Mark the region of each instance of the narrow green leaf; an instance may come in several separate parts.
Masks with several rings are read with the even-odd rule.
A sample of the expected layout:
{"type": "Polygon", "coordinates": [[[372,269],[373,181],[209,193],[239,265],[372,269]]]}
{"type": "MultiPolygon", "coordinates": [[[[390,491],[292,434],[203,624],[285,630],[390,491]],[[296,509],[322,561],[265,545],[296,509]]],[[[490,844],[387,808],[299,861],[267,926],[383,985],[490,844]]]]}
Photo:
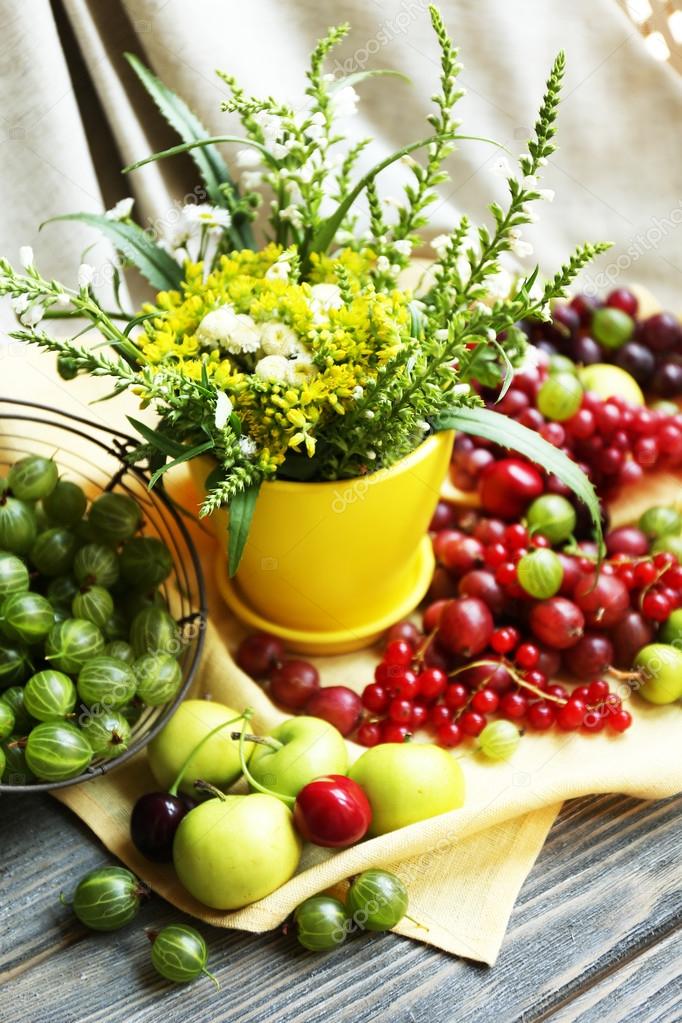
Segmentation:
{"type": "MultiPolygon", "coordinates": [[[[141,62],[137,55],[125,52],[124,56],[161,113],[186,144],[200,139],[205,140],[210,138],[209,132],[199,119],[181,98],[169,88],[141,62]]],[[[204,149],[191,150],[190,154],[198,169],[213,203],[225,207],[225,197],[219,186],[227,184],[235,188],[227,166],[218,150],[208,144],[204,149]]]]}
{"type": "Polygon", "coordinates": [[[229,574],[232,578],[237,572],[248,536],[260,487],[260,484],[254,484],[233,497],[229,505],[229,533],[228,548],[229,574]]]}
{"type": "Polygon", "coordinates": [[[360,194],[374,179],[380,172],[401,158],[419,149],[444,139],[457,140],[466,140],[487,142],[499,148],[506,148],[492,140],[476,136],[462,135],[452,132],[435,134],[410,144],[395,152],[377,164],[361,178],[329,218],[322,222],[310,244],[310,252],[323,252],[327,250],[349,210],[360,194]]]}
{"type": "Polygon", "coordinates": [[[103,215],[87,213],[77,213],[57,216],[49,219],[43,224],[65,220],[82,222],[101,231],[114,245],[121,254],[137,267],[155,289],[160,291],[177,289],[183,277],[183,270],[168,253],[150,239],[139,226],[110,219],[103,215]]]}
{"type": "Polygon", "coordinates": [[[203,148],[218,143],[234,143],[255,148],[262,152],[269,160],[274,161],[265,146],[253,140],[240,136],[225,135],[209,137],[204,139],[198,139],[172,147],[166,150],[155,153],[123,168],[123,173],[128,173],[149,163],[164,159],[199,148],[203,148]]]}
{"type": "Polygon", "coordinates": [[[149,443],[168,457],[172,458],[176,458],[183,454],[186,449],[185,445],[175,441],[173,439],[131,416],[127,416],[128,420],[141,436],[149,443]]]}
{"type": "Polygon", "coordinates": [[[160,477],[170,469],[215,448],[213,440],[208,440],[190,448],[186,448],[184,453],[166,463],[156,470],[151,477],[148,485],[148,489],[152,489],[160,477]]]}
{"type": "Polygon", "coordinates": [[[538,464],[546,471],[555,475],[573,491],[589,510],[600,550],[603,543],[599,501],[593,486],[587,477],[574,461],[535,432],[504,415],[482,407],[463,407],[449,410],[438,415],[433,422],[434,429],[439,430],[453,429],[484,438],[520,454],[538,464]]]}
{"type": "Polygon", "coordinates": [[[365,80],[370,78],[382,76],[389,76],[398,78],[412,85],[410,77],[399,71],[391,69],[372,69],[370,70],[355,72],[335,80],[329,87],[329,92],[332,94],[342,88],[359,84],[365,80]]]}

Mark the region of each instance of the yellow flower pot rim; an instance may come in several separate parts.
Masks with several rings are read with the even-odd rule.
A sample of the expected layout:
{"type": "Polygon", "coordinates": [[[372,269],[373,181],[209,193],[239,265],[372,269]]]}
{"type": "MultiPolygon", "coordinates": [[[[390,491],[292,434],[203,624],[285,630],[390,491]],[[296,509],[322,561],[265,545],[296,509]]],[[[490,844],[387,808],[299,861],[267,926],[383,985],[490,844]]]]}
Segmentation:
{"type": "Polygon", "coordinates": [[[267,481],[262,485],[281,491],[285,491],[289,489],[299,489],[303,484],[307,487],[337,489],[344,486],[351,486],[360,482],[369,482],[373,484],[382,478],[399,470],[408,470],[420,461],[432,449],[441,433],[432,433],[412,451],[387,467],[383,467],[363,476],[345,477],[334,480],[321,481],[289,480],[272,479],[267,481]]]}

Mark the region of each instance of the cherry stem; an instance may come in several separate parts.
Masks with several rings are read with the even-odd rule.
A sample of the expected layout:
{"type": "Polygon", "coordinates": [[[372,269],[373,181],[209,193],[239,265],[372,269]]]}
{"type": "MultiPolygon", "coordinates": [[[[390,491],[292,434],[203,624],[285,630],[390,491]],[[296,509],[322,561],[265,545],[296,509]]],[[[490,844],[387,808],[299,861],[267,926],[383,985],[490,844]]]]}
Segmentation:
{"type": "Polygon", "coordinates": [[[202,779],[197,779],[194,783],[194,787],[202,791],[210,792],[215,797],[222,801],[226,801],[226,795],[214,785],[202,779]]]}
{"type": "MultiPolygon", "coordinates": [[[[262,785],[253,778],[248,768],[244,747],[245,741],[252,741],[255,739],[261,742],[260,737],[248,736],[243,732],[238,733],[239,741],[239,746],[240,766],[243,774],[250,786],[263,794],[269,795],[279,799],[289,806],[294,806],[297,797],[284,795],[274,791],[262,785]]],[[[264,740],[264,744],[273,748],[270,742],[264,740]]],[[[277,743],[277,748],[281,748],[282,744],[277,743]]],[[[278,740],[272,740],[274,744],[278,740]]]]}
{"type": "MultiPolygon", "coordinates": [[[[255,743],[266,746],[276,752],[282,748],[284,744],[269,736],[263,737],[248,733],[243,733],[245,741],[255,743]]],[[[234,740],[239,740],[243,732],[231,732],[231,738],[234,740]]]]}
{"type": "MultiPolygon", "coordinates": [[[[213,729],[195,746],[186,758],[182,765],[178,774],[168,791],[170,795],[176,797],[178,792],[179,787],[183,780],[185,774],[193,759],[208,741],[216,734],[228,726],[231,726],[240,721],[246,722],[250,720],[253,714],[253,710],[247,706],[242,715],[224,722],[213,729]]],[[[235,738],[234,732],[231,738],[235,738]]]]}

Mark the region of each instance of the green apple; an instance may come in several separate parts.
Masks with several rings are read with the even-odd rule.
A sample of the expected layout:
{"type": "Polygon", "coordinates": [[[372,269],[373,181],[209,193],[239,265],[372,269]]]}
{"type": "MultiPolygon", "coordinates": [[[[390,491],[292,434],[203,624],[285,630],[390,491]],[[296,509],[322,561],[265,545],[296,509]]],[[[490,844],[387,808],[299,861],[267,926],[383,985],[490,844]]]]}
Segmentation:
{"type": "Polygon", "coordinates": [[[682,652],[674,646],[663,643],[652,643],[641,648],[634,661],[634,668],[640,670],[643,683],[637,691],[648,702],[661,705],[675,702],[682,697],[682,652]]]}
{"type": "Polygon", "coordinates": [[[389,743],[377,745],[363,753],[350,769],[349,776],[364,789],[372,808],[372,822],[368,834],[374,836],[384,834],[416,822],[459,808],[464,802],[464,779],[459,763],[452,755],[436,745],[417,743],[389,743]]]}
{"type": "Polygon", "coordinates": [[[291,812],[282,801],[273,796],[258,793],[250,795],[229,795],[222,798],[212,798],[191,810],[180,822],[173,842],[173,863],[180,882],[191,895],[205,905],[218,910],[234,910],[263,898],[287,882],[295,873],[300,859],[302,843],[295,829],[291,812]]]}
{"type": "Polygon", "coordinates": [[[264,740],[272,745],[258,745],[254,751],[249,762],[249,772],[259,784],[283,796],[296,797],[299,791],[313,779],[330,774],[346,775],[348,767],[347,748],[341,733],[332,725],[318,718],[307,716],[302,716],[286,720],[264,740]]]}
{"type": "Polygon", "coordinates": [[[578,373],[579,379],[586,391],[594,392],[604,399],[619,395],[631,404],[641,406],[646,403],[641,389],[635,379],[623,369],[610,363],[595,363],[579,368],[578,373]]]}
{"type": "MultiPolygon", "coordinates": [[[[156,780],[161,788],[166,789],[172,784],[192,751],[213,729],[239,716],[239,711],[214,701],[190,699],[183,702],[165,726],[147,747],[149,765],[156,780]]],[[[196,798],[194,783],[199,778],[221,788],[229,788],[241,775],[239,743],[229,737],[231,732],[244,730],[244,722],[237,722],[209,739],[191,760],[185,774],[179,790],[196,798]]],[[[253,750],[253,743],[245,743],[245,756],[248,760],[253,750]]]]}

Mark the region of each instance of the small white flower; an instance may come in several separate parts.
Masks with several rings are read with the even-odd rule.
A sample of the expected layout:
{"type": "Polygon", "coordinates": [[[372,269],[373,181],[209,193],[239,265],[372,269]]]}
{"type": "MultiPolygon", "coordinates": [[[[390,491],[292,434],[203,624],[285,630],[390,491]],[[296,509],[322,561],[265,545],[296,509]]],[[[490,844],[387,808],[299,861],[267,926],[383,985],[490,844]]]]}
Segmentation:
{"type": "Polygon", "coordinates": [[[336,80],[335,73],[326,73],[322,78],[323,82],[328,83],[332,83],[336,80]]]}
{"type": "Polygon", "coordinates": [[[487,339],[490,341],[497,341],[497,335],[496,331],[492,328],[488,328],[486,332],[487,339]]]}
{"type": "Polygon", "coordinates": [[[391,265],[390,260],[386,256],[382,255],[377,258],[376,268],[379,273],[389,273],[391,265]]]}
{"type": "Polygon", "coordinates": [[[345,86],[333,95],[332,100],[335,115],[340,118],[350,117],[356,114],[359,98],[358,94],[352,86],[345,86]]]}
{"type": "Polygon", "coordinates": [[[223,340],[222,345],[226,350],[234,354],[238,354],[242,352],[253,353],[259,350],[260,344],[260,333],[253,319],[248,314],[238,314],[235,318],[234,324],[227,339],[223,340]]]}
{"type": "Polygon", "coordinates": [[[279,219],[287,221],[296,229],[300,229],[303,225],[302,215],[300,209],[296,206],[292,204],[279,211],[279,219]]]}
{"type": "Polygon", "coordinates": [[[512,239],[510,243],[510,251],[520,258],[523,258],[532,254],[533,252],[533,248],[532,244],[517,238],[518,239],[512,239]]]}
{"type": "Polygon", "coordinates": [[[504,269],[500,269],[497,273],[488,278],[486,282],[486,286],[489,293],[496,298],[506,298],[510,294],[513,284],[513,279],[510,273],[504,269]]]}
{"type": "Polygon", "coordinates": [[[555,191],[551,189],[537,189],[538,194],[540,198],[548,202],[553,202],[555,195],[555,191]]]}
{"type": "Polygon", "coordinates": [[[19,260],[23,268],[27,269],[34,265],[34,254],[31,246],[21,246],[19,250],[19,260]]]}
{"type": "Polygon", "coordinates": [[[130,217],[134,203],[134,198],[127,197],[120,200],[110,209],[105,212],[104,216],[108,219],[118,221],[124,220],[130,217]]]}
{"type": "Polygon", "coordinates": [[[393,243],[393,248],[401,255],[408,257],[411,255],[412,249],[412,242],[406,239],[402,240],[399,240],[393,243]]]}
{"type": "Polygon", "coordinates": [[[215,425],[218,430],[224,429],[233,410],[233,403],[224,391],[219,391],[217,395],[215,413],[215,425]]]}
{"type": "Polygon", "coordinates": [[[238,441],[238,445],[242,454],[246,458],[252,458],[257,452],[257,443],[251,438],[242,434],[238,441]]]}
{"type": "Polygon", "coordinates": [[[87,289],[93,282],[95,271],[94,267],[87,263],[83,263],[79,266],[77,279],[79,288],[82,289],[87,289]]]}
{"type": "Polygon", "coordinates": [[[285,258],[281,258],[271,265],[264,275],[266,279],[271,279],[288,280],[291,273],[291,267],[289,262],[285,258]]]}
{"type": "Polygon", "coordinates": [[[54,304],[59,308],[68,308],[71,304],[71,300],[69,296],[64,292],[60,292],[57,296],[54,304]]]}
{"type": "Polygon", "coordinates": [[[231,214],[225,209],[208,204],[187,204],[184,208],[183,213],[187,224],[191,227],[195,225],[212,230],[217,230],[221,231],[229,227],[232,222],[231,214]]]}
{"type": "Polygon", "coordinates": [[[364,412],[364,416],[366,419],[370,419],[370,420],[374,418],[375,414],[371,409],[369,409],[364,412]]]}
{"type": "Polygon", "coordinates": [[[224,339],[228,338],[234,326],[236,315],[232,305],[223,305],[205,315],[201,321],[196,331],[196,335],[200,342],[210,348],[217,348],[224,339]]]}
{"type": "Polygon", "coordinates": [[[429,246],[435,251],[439,258],[442,258],[446,251],[450,239],[448,235],[442,234],[432,239],[429,246]]]}
{"type": "Polygon", "coordinates": [[[364,388],[360,385],[356,385],[352,391],[352,396],[355,401],[359,400],[363,397],[364,393],[364,388]]]}
{"type": "Polygon", "coordinates": [[[23,294],[11,300],[11,305],[15,314],[18,316],[25,312],[29,305],[29,298],[27,294],[23,294]]]}
{"type": "Polygon", "coordinates": [[[278,321],[270,321],[261,326],[261,346],[265,355],[281,355],[287,357],[291,356],[301,351],[301,346],[298,335],[285,323],[278,321]]]}
{"type": "Polygon", "coordinates": [[[367,454],[367,458],[370,460],[375,460],[377,456],[375,451],[371,449],[369,449],[366,454],[367,454]]]}
{"type": "Polygon", "coordinates": [[[291,370],[292,364],[289,360],[282,356],[278,355],[268,355],[258,361],[255,367],[255,375],[262,379],[283,382],[291,382],[292,374],[291,370]]]}
{"type": "Polygon", "coordinates": [[[236,165],[242,169],[252,169],[258,167],[261,162],[261,152],[255,148],[246,148],[238,151],[236,155],[236,165]]]}
{"type": "Polygon", "coordinates": [[[526,175],[522,180],[521,184],[523,189],[529,191],[535,191],[537,187],[538,181],[536,176],[532,175],[526,175]]]}
{"type": "Polygon", "coordinates": [[[246,191],[252,191],[257,189],[262,184],[263,176],[261,172],[255,171],[245,171],[241,176],[241,181],[243,186],[246,191]]]}
{"type": "Polygon", "coordinates": [[[449,332],[447,328],[442,328],[435,331],[434,336],[436,340],[441,341],[447,340],[449,336],[449,332]]]}
{"type": "Polygon", "coordinates": [[[35,327],[43,318],[45,310],[43,306],[37,303],[28,308],[21,316],[20,319],[23,324],[29,327],[35,327]]]}
{"type": "Polygon", "coordinates": [[[331,283],[322,283],[311,286],[311,295],[313,299],[321,309],[337,309],[342,307],[343,301],[340,289],[338,285],[331,283]]]}

